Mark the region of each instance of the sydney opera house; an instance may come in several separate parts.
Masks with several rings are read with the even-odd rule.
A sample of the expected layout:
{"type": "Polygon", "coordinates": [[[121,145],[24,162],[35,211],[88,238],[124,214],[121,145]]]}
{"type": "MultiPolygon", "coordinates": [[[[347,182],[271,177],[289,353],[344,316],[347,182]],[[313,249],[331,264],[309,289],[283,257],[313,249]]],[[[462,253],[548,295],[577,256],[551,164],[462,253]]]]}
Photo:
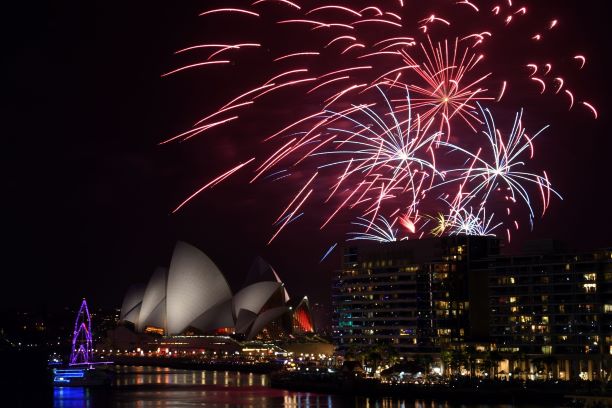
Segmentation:
{"type": "Polygon", "coordinates": [[[281,331],[297,333],[312,333],[314,329],[307,299],[302,299],[295,308],[290,307],[288,293],[274,269],[260,258],[256,259],[248,274],[244,287],[233,295],[224,275],[208,256],[198,249],[183,242],[177,242],[169,268],[157,268],[146,285],[135,285],[130,288],[124,298],[120,314],[120,320],[133,326],[137,333],[155,333],[167,336],[191,334],[230,334],[248,340],[253,339],[260,335],[274,336],[281,331]]]}

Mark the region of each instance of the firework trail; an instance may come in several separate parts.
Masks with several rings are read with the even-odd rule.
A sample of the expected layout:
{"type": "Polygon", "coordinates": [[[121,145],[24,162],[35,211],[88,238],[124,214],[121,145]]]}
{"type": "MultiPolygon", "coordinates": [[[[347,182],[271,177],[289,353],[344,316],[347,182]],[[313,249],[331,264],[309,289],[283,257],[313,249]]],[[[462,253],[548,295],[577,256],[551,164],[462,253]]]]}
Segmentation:
{"type": "Polygon", "coordinates": [[[353,225],[362,227],[367,231],[372,231],[370,232],[349,232],[347,241],[356,240],[368,240],[380,242],[390,242],[400,240],[398,237],[399,229],[395,226],[397,218],[391,222],[381,215],[379,215],[375,223],[374,223],[367,219],[361,217],[357,217],[357,221],[352,222],[353,225]]]}
{"type": "MultiPolygon", "coordinates": [[[[482,123],[472,112],[475,108],[474,102],[491,100],[495,98],[484,96],[488,90],[477,86],[491,75],[491,72],[465,84],[464,78],[480,63],[483,57],[470,53],[466,47],[461,54],[458,45],[459,40],[455,38],[454,45],[450,47],[447,40],[434,46],[428,36],[428,46],[420,44],[426,61],[420,64],[415,61],[408,51],[404,50],[399,51],[403,57],[406,66],[411,66],[425,84],[424,86],[409,84],[399,81],[394,81],[392,86],[399,86],[408,88],[417,98],[412,99],[414,109],[424,108],[423,119],[436,116],[440,124],[440,131],[446,129],[446,138],[449,139],[451,135],[451,123],[455,116],[459,117],[475,132],[474,122],[482,123]]],[[[398,105],[398,110],[409,107],[398,105]]]]}
{"type": "Polygon", "coordinates": [[[337,247],[338,243],[334,243],[325,253],[319,261],[319,263],[322,263],[334,250],[337,247]]]}
{"type": "Polygon", "coordinates": [[[534,211],[529,193],[525,184],[530,183],[536,186],[541,193],[542,203],[542,217],[550,204],[551,193],[561,198],[560,194],[553,189],[546,173],[539,175],[519,170],[527,166],[523,158],[534,159],[534,141],[548,126],[540,130],[532,136],[528,135],[522,124],[523,110],[517,113],[510,133],[506,138],[497,127],[490,109],[481,109],[486,125],[486,130],[482,132],[486,137],[487,143],[474,154],[461,147],[444,142],[440,144],[461,152],[468,156],[470,167],[451,169],[448,174],[457,173],[461,174],[458,179],[443,182],[450,183],[465,178],[465,182],[473,187],[464,202],[468,202],[478,199],[484,204],[488,201],[496,190],[504,192],[506,200],[514,202],[519,198],[524,202],[529,210],[530,218],[534,218],[534,211]],[[483,148],[490,151],[483,153],[483,148]]]}
{"type": "Polygon", "coordinates": [[[572,77],[589,65],[586,55],[574,52],[566,58],[574,65],[574,73],[561,69],[564,61],[540,61],[518,44],[551,42],[562,24],[557,18],[534,22],[525,3],[507,0],[491,6],[482,1],[431,1],[426,11],[404,1],[340,4],[286,0],[224,1],[224,7],[204,9],[198,17],[220,30],[211,30],[230,39],[189,45],[175,53],[187,62],[169,70],[161,76],[181,75],[193,70],[206,70],[206,78],[213,78],[212,69],[228,76],[236,65],[258,64],[263,67],[255,72],[250,85],[221,101],[216,109],[196,120],[192,128],[168,138],[160,144],[187,140],[220,127],[232,126],[262,103],[286,106],[288,94],[297,114],[272,118],[281,124],[277,133],[259,135],[269,148],[269,154],[240,163],[197,190],[174,210],[178,210],[200,194],[244,168],[255,166],[251,183],[263,180],[289,181],[295,192],[273,222],[276,229],[270,243],[290,224],[298,220],[312,202],[324,203],[329,211],[320,224],[322,229],[344,212],[358,216],[352,225],[364,228],[351,239],[391,240],[423,237],[423,226],[430,221],[437,225],[427,235],[464,234],[488,235],[502,226],[519,229],[513,206],[525,205],[532,225],[535,212],[529,186],[534,186],[542,199],[544,215],[553,195],[558,196],[545,172],[540,175],[524,170],[526,153],[534,159],[534,140],[539,134],[528,136],[522,125],[522,112],[517,114],[513,128],[505,138],[496,127],[490,110],[512,95],[543,95],[558,98],[571,110],[580,107],[595,118],[599,117],[594,103],[582,100],[570,86],[572,77]],[[509,79],[486,56],[508,37],[518,46],[504,68],[521,73],[509,79]],[[495,222],[491,209],[502,203],[506,206],[507,223],[495,222]],[[297,167],[305,177],[300,181],[291,175],[297,167]],[[453,157],[464,156],[458,164],[453,157]],[[485,102],[490,108],[478,108],[485,102]]]}
{"type": "Polygon", "coordinates": [[[494,236],[493,231],[503,224],[501,223],[493,224],[494,213],[487,217],[486,210],[483,206],[476,212],[471,208],[468,210],[463,207],[456,210],[453,210],[446,224],[450,226],[450,231],[449,235],[465,235],[488,236],[494,236]]]}

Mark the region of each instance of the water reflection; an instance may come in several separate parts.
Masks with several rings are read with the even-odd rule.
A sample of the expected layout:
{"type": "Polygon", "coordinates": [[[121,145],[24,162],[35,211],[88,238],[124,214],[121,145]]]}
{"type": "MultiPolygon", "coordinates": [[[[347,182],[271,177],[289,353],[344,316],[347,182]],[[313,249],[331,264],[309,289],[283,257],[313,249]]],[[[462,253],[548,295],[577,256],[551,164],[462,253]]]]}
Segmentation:
{"type": "Polygon", "coordinates": [[[104,400],[104,406],[122,408],[161,407],[159,408],[189,406],[194,405],[212,407],[263,407],[272,406],[285,407],[318,406],[331,406],[326,397],[316,396],[306,393],[302,394],[269,388],[269,379],[267,375],[224,371],[183,370],[166,368],[116,366],[113,387],[109,389],[56,387],[54,391],[54,407],[61,408],[100,406],[104,400]]]}
{"type": "Polygon", "coordinates": [[[268,387],[268,377],[265,375],[249,373],[240,373],[225,371],[220,372],[214,371],[182,370],[165,368],[143,367],[118,367],[116,370],[116,377],[114,382],[114,386],[119,388],[140,385],[208,385],[230,387],[252,387],[255,385],[262,387],[268,387]]]}
{"type": "Polygon", "coordinates": [[[457,405],[440,402],[407,401],[388,399],[352,398],[328,395],[277,390],[269,387],[269,376],[260,374],[217,371],[184,370],[165,368],[120,366],[115,368],[115,377],[113,387],[107,389],[58,387],[54,389],[54,408],[106,407],[121,408],[168,408],[194,406],[221,408],[247,407],[258,408],[270,407],[287,408],[335,408],[349,406],[372,408],[528,408],[508,405],[457,405]]]}
{"type": "Polygon", "coordinates": [[[82,387],[54,387],[54,408],[77,408],[90,407],[92,406],[91,395],[89,389],[82,387]]]}

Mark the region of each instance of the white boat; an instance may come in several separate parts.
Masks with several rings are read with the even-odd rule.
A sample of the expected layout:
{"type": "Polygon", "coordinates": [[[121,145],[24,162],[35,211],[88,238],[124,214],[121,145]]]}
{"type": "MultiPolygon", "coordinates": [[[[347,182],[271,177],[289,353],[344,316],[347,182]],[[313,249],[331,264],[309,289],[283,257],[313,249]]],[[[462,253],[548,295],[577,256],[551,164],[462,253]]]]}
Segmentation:
{"type": "Polygon", "coordinates": [[[58,367],[59,359],[53,358],[49,365],[54,366],[53,371],[53,385],[59,387],[68,387],[99,386],[110,385],[112,377],[111,372],[105,368],[106,364],[113,364],[109,362],[94,362],[93,344],[91,326],[91,320],[86,301],[83,299],[81,306],[78,312],[73,335],[71,353],[69,363],[67,367],[58,367]]]}
{"type": "Polygon", "coordinates": [[[108,371],[98,367],[90,366],[77,368],[73,367],[69,368],[57,368],[53,369],[53,382],[54,386],[63,387],[105,386],[107,386],[111,384],[112,377],[108,371]]]}

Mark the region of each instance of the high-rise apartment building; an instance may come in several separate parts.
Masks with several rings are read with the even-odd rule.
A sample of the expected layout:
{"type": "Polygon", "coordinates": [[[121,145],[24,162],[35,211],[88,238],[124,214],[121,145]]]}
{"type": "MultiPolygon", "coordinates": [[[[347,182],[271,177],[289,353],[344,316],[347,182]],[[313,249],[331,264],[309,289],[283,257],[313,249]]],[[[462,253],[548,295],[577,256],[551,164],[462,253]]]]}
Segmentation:
{"type": "Polygon", "coordinates": [[[488,339],[488,277],[486,268],[481,267],[483,260],[499,253],[499,242],[496,238],[469,236],[451,236],[438,238],[381,243],[370,243],[348,246],[344,249],[342,269],[335,273],[333,279],[332,304],[333,308],[332,323],[333,338],[342,350],[354,345],[391,344],[402,354],[417,352],[438,352],[449,344],[469,341],[484,340],[488,339]]]}
{"type": "Polygon", "coordinates": [[[493,257],[488,261],[490,301],[490,335],[498,350],[509,356],[516,355],[527,361],[537,361],[538,357],[546,357],[553,367],[549,376],[564,379],[580,377],[587,379],[597,378],[604,371],[608,371],[612,349],[612,249],[577,253],[568,252],[552,241],[543,241],[526,249],[521,255],[493,257]]]}
{"type": "Polygon", "coordinates": [[[332,334],[341,351],[356,346],[391,344],[400,354],[423,353],[436,353],[451,349],[467,351],[467,345],[477,346],[480,359],[485,358],[487,351],[496,350],[501,359],[497,372],[504,376],[519,375],[524,378],[600,379],[612,370],[612,248],[585,252],[571,252],[555,241],[535,241],[527,244],[520,255],[500,255],[498,240],[488,237],[455,236],[431,239],[382,243],[367,243],[344,247],[342,268],[333,275],[332,300],[332,334]]]}

